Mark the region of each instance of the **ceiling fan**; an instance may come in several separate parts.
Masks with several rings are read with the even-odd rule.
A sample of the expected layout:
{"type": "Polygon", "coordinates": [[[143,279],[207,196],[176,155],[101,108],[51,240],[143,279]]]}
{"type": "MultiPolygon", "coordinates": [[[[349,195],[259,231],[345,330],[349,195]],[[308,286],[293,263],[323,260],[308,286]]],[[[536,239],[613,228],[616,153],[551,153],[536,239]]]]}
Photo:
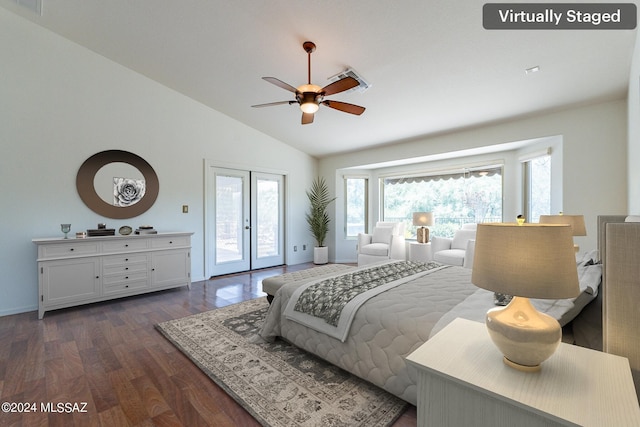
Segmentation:
{"type": "Polygon", "coordinates": [[[311,83],[311,53],[315,51],[316,46],[313,42],[305,41],[302,46],[308,55],[308,83],[300,86],[296,88],[274,77],[263,77],[264,80],[295,94],[295,100],[283,101],[254,105],[251,107],[263,107],[287,104],[299,104],[302,111],[302,118],[301,122],[303,125],[313,123],[314,117],[314,113],[318,111],[320,104],[324,105],[337,110],[356,115],[360,115],[365,111],[364,107],[339,101],[325,100],[325,96],[333,95],[353,88],[359,85],[358,81],[352,77],[345,77],[322,88],[311,83]]]}

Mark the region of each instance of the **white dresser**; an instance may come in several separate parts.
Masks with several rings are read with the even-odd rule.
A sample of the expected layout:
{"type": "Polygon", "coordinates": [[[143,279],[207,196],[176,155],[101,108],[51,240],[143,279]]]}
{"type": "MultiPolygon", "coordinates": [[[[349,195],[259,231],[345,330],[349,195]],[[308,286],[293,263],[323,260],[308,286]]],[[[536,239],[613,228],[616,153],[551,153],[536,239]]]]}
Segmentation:
{"type": "Polygon", "coordinates": [[[37,246],[37,260],[39,284],[39,306],[38,315],[41,320],[46,311],[172,288],[183,286],[191,287],[191,261],[190,257],[192,232],[174,232],[145,235],[92,237],[80,239],[45,238],[32,240],[37,246]]]}

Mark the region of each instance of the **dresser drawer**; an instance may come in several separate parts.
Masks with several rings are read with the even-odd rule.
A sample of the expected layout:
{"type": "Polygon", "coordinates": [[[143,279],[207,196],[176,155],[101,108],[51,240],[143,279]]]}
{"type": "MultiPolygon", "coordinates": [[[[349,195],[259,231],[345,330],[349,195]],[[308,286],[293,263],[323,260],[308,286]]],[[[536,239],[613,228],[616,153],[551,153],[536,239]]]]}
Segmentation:
{"type": "Polygon", "coordinates": [[[151,239],[151,247],[155,249],[166,248],[181,247],[190,246],[190,236],[165,236],[151,239]]]}
{"type": "Polygon", "coordinates": [[[103,294],[106,295],[122,294],[133,293],[138,293],[142,289],[148,288],[149,284],[147,280],[132,280],[124,282],[120,282],[109,285],[105,285],[103,288],[103,294]]]}
{"type": "Polygon", "coordinates": [[[68,243],[47,245],[43,245],[39,247],[39,259],[48,258],[55,258],[63,256],[90,255],[99,253],[99,243],[97,242],[78,241],[78,242],[73,241],[68,243]]]}
{"type": "Polygon", "coordinates": [[[114,241],[103,242],[102,246],[103,252],[108,253],[128,251],[139,250],[144,250],[148,248],[148,239],[127,238],[127,239],[118,240],[114,241]]]}
{"type": "Polygon", "coordinates": [[[117,265],[107,266],[103,266],[103,275],[107,276],[108,275],[122,274],[129,273],[140,272],[144,271],[144,272],[148,271],[148,264],[145,262],[143,263],[121,264],[117,265]]]}
{"type": "Polygon", "coordinates": [[[138,264],[142,263],[146,265],[148,258],[148,254],[123,254],[119,255],[111,255],[103,257],[103,267],[122,266],[134,264],[138,264]]]}
{"type": "Polygon", "coordinates": [[[128,283],[142,280],[147,281],[148,275],[147,269],[143,271],[121,272],[122,273],[105,274],[103,277],[103,284],[105,288],[117,284],[124,284],[128,283]]]}

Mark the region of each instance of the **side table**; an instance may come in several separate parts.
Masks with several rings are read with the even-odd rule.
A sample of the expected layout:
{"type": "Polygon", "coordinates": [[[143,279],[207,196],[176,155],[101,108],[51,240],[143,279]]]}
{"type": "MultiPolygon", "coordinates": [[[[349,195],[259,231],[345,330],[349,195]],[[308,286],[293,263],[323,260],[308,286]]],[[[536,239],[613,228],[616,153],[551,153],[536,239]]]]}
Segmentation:
{"type": "Polygon", "coordinates": [[[521,372],[504,365],[500,352],[491,340],[484,324],[458,318],[408,356],[407,361],[418,371],[418,426],[436,427],[441,426],[559,426],[640,426],[640,411],[628,359],[568,344],[561,343],[555,353],[543,363],[541,371],[536,373],[521,372]]]}
{"type": "Polygon", "coordinates": [[[428,262],[432,260],[431,243],[429,242],[425,243],[411,242],[409,246],[409,255],[408,259],[411,261],[422,262],[428,262]]]}

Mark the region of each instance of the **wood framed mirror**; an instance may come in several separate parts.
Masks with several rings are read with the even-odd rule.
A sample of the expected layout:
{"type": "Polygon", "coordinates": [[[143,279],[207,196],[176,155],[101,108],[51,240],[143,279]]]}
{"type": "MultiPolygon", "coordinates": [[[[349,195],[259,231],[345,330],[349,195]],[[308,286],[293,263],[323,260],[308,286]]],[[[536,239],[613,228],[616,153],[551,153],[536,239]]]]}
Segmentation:
{"type": "Polygon", "coordinates": [[[159,183],[157,175],[149,163],[142,158],[130,152],[119,150],[108,150],[97,153],[90,157],[83,163],[78,171],[76,179],[76,188],[81,199],[91,210],[103,216],[114,219],[123,219],[135,217],[147,211],[154,203],[157,198],[159,190],[159,183]],[[140,172],[144,181],[144,195],[128,206],[118,206],[105,200],[97,193],[94,181],[97,173],[104,167],[113,163],[125,163],[132,166],[140,172]]]}

